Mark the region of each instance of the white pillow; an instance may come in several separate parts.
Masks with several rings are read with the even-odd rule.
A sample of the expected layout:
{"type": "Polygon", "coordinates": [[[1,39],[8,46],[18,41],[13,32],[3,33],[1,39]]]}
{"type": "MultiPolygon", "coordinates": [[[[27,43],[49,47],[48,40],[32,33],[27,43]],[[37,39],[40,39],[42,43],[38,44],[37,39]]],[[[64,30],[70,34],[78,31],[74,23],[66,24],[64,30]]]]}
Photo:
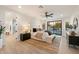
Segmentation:
{"type": "Polygon", "coordinates": [[[49,36],[47,32],[43,32],[43,34],[42,39],[47,40],[45,39],[49,36]]]}

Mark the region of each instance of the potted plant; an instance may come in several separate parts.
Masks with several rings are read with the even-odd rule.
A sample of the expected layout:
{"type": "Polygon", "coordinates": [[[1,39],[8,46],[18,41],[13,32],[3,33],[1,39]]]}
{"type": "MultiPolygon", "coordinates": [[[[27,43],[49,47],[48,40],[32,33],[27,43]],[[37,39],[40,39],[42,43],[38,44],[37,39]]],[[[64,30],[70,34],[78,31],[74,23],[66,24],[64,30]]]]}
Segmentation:
{"type": "Polygon", "coordinates": [[[3,44],[3,34],[5,27],[4,27],[0,25],[0,48],[2,48],[3,44]]]}

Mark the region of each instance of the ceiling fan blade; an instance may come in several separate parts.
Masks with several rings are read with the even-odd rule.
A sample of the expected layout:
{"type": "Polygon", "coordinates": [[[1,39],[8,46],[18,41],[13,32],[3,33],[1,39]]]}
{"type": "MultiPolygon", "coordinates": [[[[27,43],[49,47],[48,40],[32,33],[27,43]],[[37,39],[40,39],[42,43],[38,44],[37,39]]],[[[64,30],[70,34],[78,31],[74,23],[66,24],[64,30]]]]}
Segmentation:
{"type": "Polygon", "coordinates": [[[45,12],[45,15],[49,14],[47,13],[49,12],[45,12]]]}
{"type": "Polygon", "coordinates": [[[45,12],[45,17],[47,17],[48,12],[45,12]]]}
{"type": "Polygon", "coordinates": [[[52,15],[53,15],[53,13],[49,14],[52,15]]]}
{"type": "Polygon", "coordinates": [[[49,14],[48,12],[45,12],[45,17],[47,18],[48,17],[52,17],[53,13],[49,14]]]}

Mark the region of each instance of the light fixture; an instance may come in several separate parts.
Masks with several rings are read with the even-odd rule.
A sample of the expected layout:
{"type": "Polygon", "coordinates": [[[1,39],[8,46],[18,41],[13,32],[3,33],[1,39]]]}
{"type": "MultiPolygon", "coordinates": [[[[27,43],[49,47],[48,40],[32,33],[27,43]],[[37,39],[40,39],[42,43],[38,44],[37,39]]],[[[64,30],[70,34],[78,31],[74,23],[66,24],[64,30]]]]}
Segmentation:
{"type": "Polygon", "coordinates": [[[22,33],[26,33],[30,32],[30,24],[26,24],[28,25],[22,25],[22,33]]]}
{"type": "Polygon", "coordinates": [[[22,6],[18,6],[18,8],[22,8],[22,6]]]}
{"type": "Polygon", "coordinates": [[[63,17],[65,15],[61,14],[60,13],[60,17],[63,17]]]}

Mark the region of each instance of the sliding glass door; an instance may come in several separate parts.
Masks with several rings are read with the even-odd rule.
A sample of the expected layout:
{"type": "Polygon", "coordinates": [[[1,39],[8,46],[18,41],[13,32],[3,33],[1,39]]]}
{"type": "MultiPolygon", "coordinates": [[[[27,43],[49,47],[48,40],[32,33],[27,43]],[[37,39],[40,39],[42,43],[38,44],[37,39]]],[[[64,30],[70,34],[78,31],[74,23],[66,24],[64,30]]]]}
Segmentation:
{"type": "Polygon", "coordinates": [[[56,20],[58,21],[48,21],[47,24],[47,30],[51,32],[52,34],[61,35],[62,35],[62,21],[60,20],[56,20]]]}

